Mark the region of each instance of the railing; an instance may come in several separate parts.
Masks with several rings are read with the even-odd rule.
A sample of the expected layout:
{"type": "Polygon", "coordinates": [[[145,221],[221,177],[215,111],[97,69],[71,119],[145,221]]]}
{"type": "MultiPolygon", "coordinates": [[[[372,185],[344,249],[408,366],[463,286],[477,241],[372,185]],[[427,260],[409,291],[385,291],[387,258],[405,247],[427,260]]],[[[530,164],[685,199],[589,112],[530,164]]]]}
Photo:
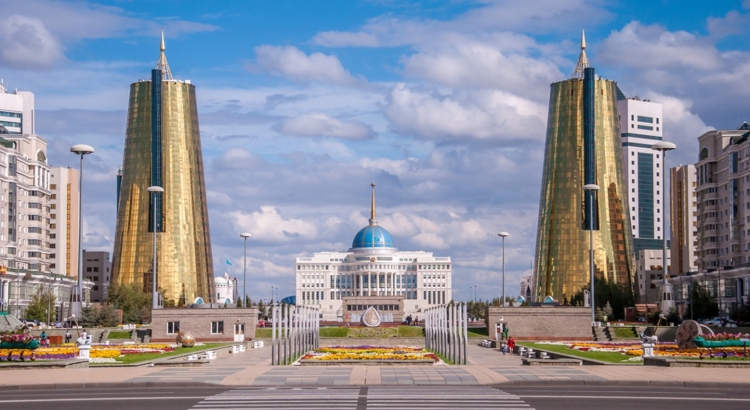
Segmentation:
{"type": "Polygon", "coordinates": [[[441,355],[455,364],[467,364],[468,332],[468,323],[467,306],[465,303],[442,305],[425,310],[425,344],[426,348],[432,350],[441,355]]]}
{"type": "Polygon", "coordinates": [[[308,306],[275,305],[271,307],[272,335],[271,349],[272,353],[271,365],[288,365],[308,351],[319,347],[319,310],[308,306]]]}

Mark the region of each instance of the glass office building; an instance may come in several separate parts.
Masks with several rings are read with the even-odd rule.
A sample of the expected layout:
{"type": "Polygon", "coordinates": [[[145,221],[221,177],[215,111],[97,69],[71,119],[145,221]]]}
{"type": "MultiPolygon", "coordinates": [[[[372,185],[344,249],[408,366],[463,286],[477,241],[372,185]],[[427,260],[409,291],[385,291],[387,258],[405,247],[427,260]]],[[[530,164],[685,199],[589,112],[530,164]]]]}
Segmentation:
{"type": "Polygon", "coordinates": [[[142,80],[131,85],[117,217],[115,244],[112,265],[112,282],[117,285],[135,283],[142,285],[145,292],[151,292],[153,272],[153,241],[154,219],[157,233],[157,288],[163,291],[163,297],[179,304],[192,303],[198,296],[207,302],[214,302],[214,277],[202,156],[196,101],[195,88],[190,81],[173,80],[164,52],[164,41],[162,36],[161,54],[157,67],[152,72],[151,80],[142,80]],[[164,193],[153,193],[146,191],[149,186],[164,187],[164,193]]]}
{"type": "Polygon", "coordinates": [[[589,67],[585,52],[585,43],[583,39],[581,56],[572,78],[551,85],[550,101],[536,246],[534,276],[534,301],[543,301],[549,296],[560,302],[571,297],[590,283],[589,244],[589,228],[594,230],[594,268],[596,276],[632,287],[635,264],[626,189],[623,183],[621,149],[617,106],[618,88],[615,82],[598,77],[593,67],[589,67]],[[601,188],[591,197],[582,189],[585,184],[596,184],[601,188]]]}

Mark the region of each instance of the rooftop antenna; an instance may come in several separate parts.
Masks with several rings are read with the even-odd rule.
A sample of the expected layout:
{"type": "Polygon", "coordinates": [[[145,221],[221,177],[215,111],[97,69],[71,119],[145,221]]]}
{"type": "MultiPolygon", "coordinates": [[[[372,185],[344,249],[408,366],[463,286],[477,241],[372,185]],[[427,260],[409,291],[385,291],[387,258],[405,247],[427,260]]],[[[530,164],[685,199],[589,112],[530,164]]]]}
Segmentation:
{"type": "Polygon", "coordinates": [[[155,69],[162,71],[162,80],[174,80],[166,58],[165,51],[166,47],[165,46],[164,33],[162,29],[161,35],[160,52],[160,56],[155,69]]]}
{"type": "Polygon", "coordinates": [[[573,73],[572,78],[577,78],[582,79],[584,74],[584,69],[589,67],[587,57],[585,51],[586,47],[585,34],[584,30],[582,27],[581,45],[580,43],[581,51],[579,57],[578,62],[573,73]]]}
{"type": "Polygon", "coordinates": [[[371,214],[369,222],[371,226],[376,225],[377,225],[376,213],[375,192],[375,183],[371,183],[372,190],[371,203],[371,214]]]}

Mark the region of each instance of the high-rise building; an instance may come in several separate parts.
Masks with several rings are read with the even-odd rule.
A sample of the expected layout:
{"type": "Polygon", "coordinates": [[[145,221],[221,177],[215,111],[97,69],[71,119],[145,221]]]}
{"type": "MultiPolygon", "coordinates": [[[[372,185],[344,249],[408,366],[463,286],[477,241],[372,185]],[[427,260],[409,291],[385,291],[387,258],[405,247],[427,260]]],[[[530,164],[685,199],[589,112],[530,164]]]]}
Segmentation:
{"type": "MultiPolygon", "coordinates": [[[[55,305],[50,312],[50,320],[61,319],[62,306],[69,301],[72,287],[77,282],[71,277],[57,275],[56,257],[58,250],[58,240],[61,236],[59,224],[56,219],[58,210],[56,192],[52,182],[53,172],[47,162],[47,141],[34,133],[34,96],[32,92],[18,91],[9,92],[5,83],[0,83],[0,298],[3,302],[3,308],[19,317],[24,317],[26,309],[34,296],[40,291],[50,292],[55,295],[55,305]]],[[[89,282],[84,281],[84,298],[88,297],[89,282]]]]}
{"type": "Polygon", "coordinates": [[[693,164],[676,166],[670,170],[670,224],[671,228],[670,237],[670,246],[671,256],[670,275],[675,276],[698,271],[697,235],[698,225],[696,189],[697,185],[696,176],[696,169],[693,164]]]}
{"type": "Polygon", "coordinates": [[[79,216],[78,170],[66,167],[52,167],[50,189],[52,191],[50,203],[50,228],[52,232],[50,236],[50,271],[59,275],[72,276],[78,277],[78,260],[79,256],[78,243],[79,216]]]}
{"type": "Polygon", "coordinates": [[[296,262],[296,304],[318,307],[324,320],[345,320],[346,316],[352,321],[358,321],[357,317],[371,306],[382,315],[386,315],[399,322],[407,315],[418,315],[429,307],[449,303],[452,299],[452,267],[451,258],[434,256],[432,252],[418,251],[401,251],[397,249],[389,232],[377,224],[373,183],[371,206],[371,216],[368,224],[357,233],[349,250],[336,252],[320,252],[308,257],[297,257],[296,262]]]}
{"type": "Polygon", "coordinates": [[[597,76],[593,67],[589,66],[585,51],[585,39],[582,37],[580,57],[572,78],[551,85],[550,102],[535,257],[534,301],[543,301],[549,296],[561,301],[574,295],[590,283],[589,266],[589,229],[594,230],[594,274],[609,281],[632,286],[635,268],[627,193],[623,185],[621,145],[618,125],[617,98],[621,94],[615,82],[597,76]],[[596,184],[601,188],[591,196],[582,188],[589,184],[596,184]]]}
{"type": "Polygon", "coordinates": [[[90,293],[90,302],[99,303],[105,302],[108,296],[108,289],[111,277],[111,263],[109,259],[109,252],[103,251],[84,251],[83,258],[84,278],[93,283],[90,293]]]}
{"type": "Polygon", "coordinates": [[[750,288],[750,127],[746,122],[734,130],[710,130],[699,137],[699,161],[695,164],[697,188],[695,188],[697,201],[697,274],[680,275],[669,280],[676,290],[675,300],[689,299],[691,286],[699,285],[707,289],[709,295],[718,304],[721,311],[727,313],[732,311],[741,304],[749,302],[750,288]]]}
{"type": "Polygon", "coordinates": [[[164,291],[163,297],[181,305],[195,301],[199,297],[207,303],[215,301],[213,266],[195,88],[190,82],[173,79],[165,54],[164,38],[162,34],[161,54],[150,80],[142,80],[131,84],[115,240],[112,264],[112,280],[115,285],[137,283],[147,292],[151,291],[153,271],[153,227],[156,220],[157,241],[157,288],[164,291]],[[163,187],[164,193],[146,191],[150,186],[163,187]]]}
{"type": "Polygon", "coordinates": [[[623,168],[627,189],[630,220],[636,257],[641,249],[659,249],[663,247],[662,219],[664,214],[661,202],[661,185],[663,171],[661,167],[661,153],[652,149],[653,144],[662,140],[663,128],[662,105],[636,97],[630,98],[620,95],[617,103],[622,145],[623,168]]]}
{"type": "MultiPolygon", "coordinates": [[[[661,292],[663,284],[663,249],[652,249],[650,250],[640,250],[636,268],[635,293],[636,302],[646,304],[658,304],[661,300],[661,292]]],[[[671,259],[670,252],[667,252],[667,263],[669,264],[671,259]]]]}
{"type": "Polygon", "coordinates": [[[0,80],[0,123],[5,129],[8,134],[16,134],[35,135],[35,109],[34,94],[27,91],[17,91],[9,92],[7,85],[0,80]]]}

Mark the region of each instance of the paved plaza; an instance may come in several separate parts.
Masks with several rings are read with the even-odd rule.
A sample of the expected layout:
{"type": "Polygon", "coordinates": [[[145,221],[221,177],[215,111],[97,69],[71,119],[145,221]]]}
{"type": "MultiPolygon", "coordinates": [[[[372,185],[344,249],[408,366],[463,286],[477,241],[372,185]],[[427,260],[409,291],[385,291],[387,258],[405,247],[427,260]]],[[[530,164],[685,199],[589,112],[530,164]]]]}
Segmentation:
{"type": "Polygon", "coordinates": [[[243,353],[222,355],[201,367],[102,367],[55,369],[7,370],[0,379],[0,389],[16,386],[46,386],[111,387],[117,385],[168,385],[186,383],[257,387],[315,387],[428,385],[439,386],[476,386],[506,384],[517,385],[540,383],[598,384],[605,383],[633,384],[638,383],[669,383],[702,386],[726,383],[750,383],[750,369],[720,368],[676,368],[635,365],[602,366],[522,366],[520,356],[504,355],[497,350],[470,345],[468,365],[402,366],[270,366],[270,348],[250,349],[243,353]]]}

